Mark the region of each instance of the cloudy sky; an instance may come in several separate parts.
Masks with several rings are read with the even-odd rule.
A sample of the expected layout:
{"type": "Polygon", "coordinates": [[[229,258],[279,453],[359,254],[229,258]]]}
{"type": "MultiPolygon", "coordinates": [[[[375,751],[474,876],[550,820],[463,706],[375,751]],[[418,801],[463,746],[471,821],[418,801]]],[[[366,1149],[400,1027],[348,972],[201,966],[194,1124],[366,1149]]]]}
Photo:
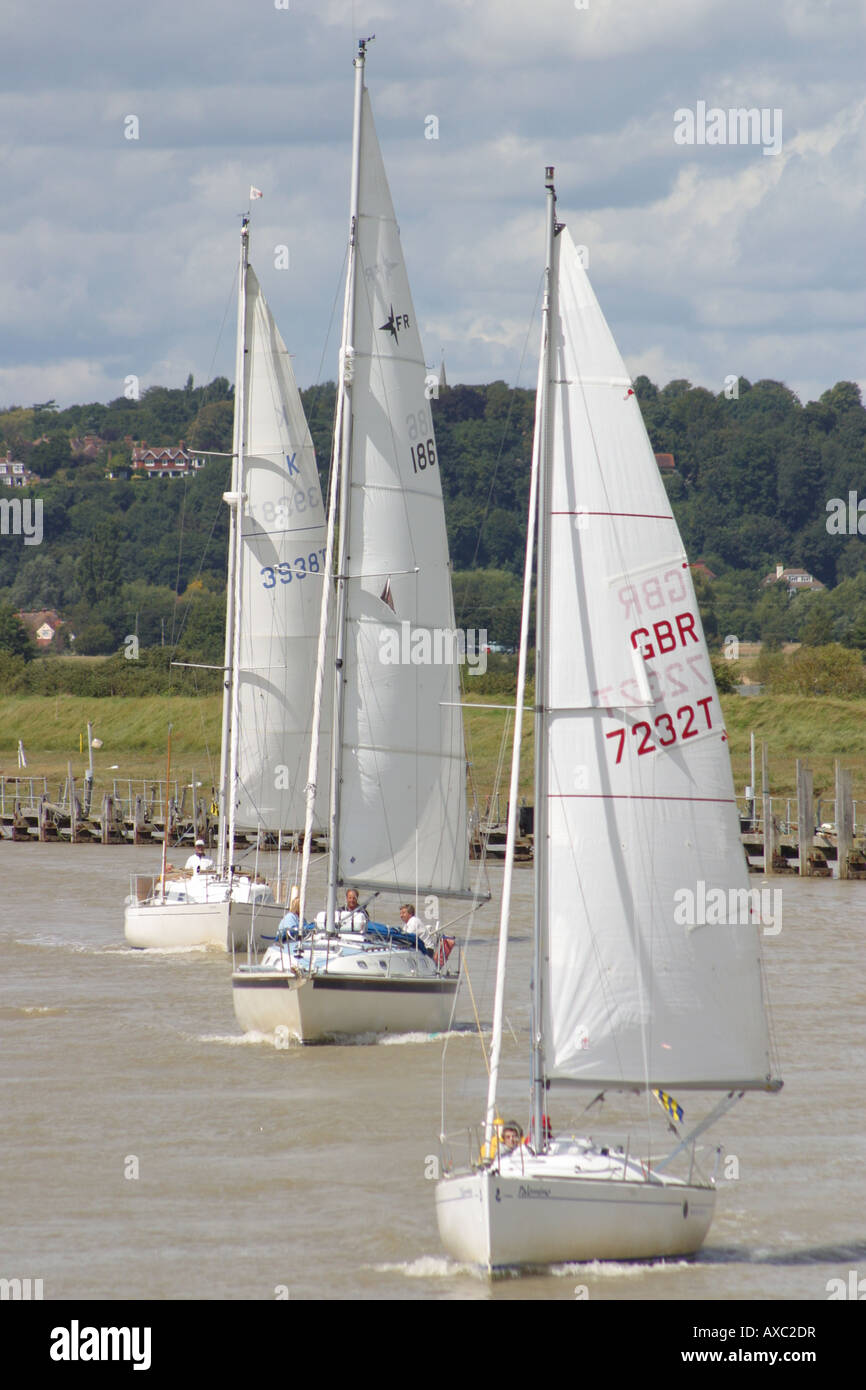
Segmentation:
{"type": "Polygon", "coordinates": [[[556,165],[560,215],[588,251],[590,276],[630,369],[662,383],[681,376],[719,392],[728,374],[783,380],[806,401],[842,378],[866,382],[864,263],[866,6],[859,0],[361,0],[43,0],[4,0],[0,13],[2,222],[0,230],[0,405],[112,399],[132,373],[146,386],[233,375],[233,287],[239,223],[252,182],[266,195],[254,204],[252,259],[294,359],[301,387],[335,376],[338,324],[331,314],[341,288],[347,218],[355,38],[374,33],[366,74],[398,217],[428,364],[445,360],[449,380],[534,385],[535,308],[543,255],[543,166],[556,165]],[[713,113],[743,107],[765,111],[764,143],[697,143],[713,113]],[[679,143],[687,128],[680,111],[694,112],[695,143],[679,143]],[[276,267],[274,247],[289,247],[289,269],[276,267]]]}

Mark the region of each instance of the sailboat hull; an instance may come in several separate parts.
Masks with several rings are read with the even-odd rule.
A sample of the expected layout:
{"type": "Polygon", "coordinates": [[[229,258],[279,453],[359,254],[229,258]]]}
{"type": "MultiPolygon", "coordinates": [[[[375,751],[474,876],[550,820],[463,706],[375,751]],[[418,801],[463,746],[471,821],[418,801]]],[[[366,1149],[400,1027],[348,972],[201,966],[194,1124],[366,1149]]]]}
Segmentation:
{"type": "Polygon", "coordinates": [[[675,1182],[653,1184],[642,1180],[573,1176],[547,1176],[541,1171],[510,1175],[487,1170],[441,1180],[436,1189],[437,1220],[443,1245],[455,1259],[494,1271],[499,1268],[601,1260],[636,1260],[690,1255],[699,1249],[714,1217],[715,1189],[675,1182]]]}
{"type": "Polygon", "coordinates": [[[458,981],[456,977],[365,979],[326,974],[309,977],[254,967],[233,974],[233,999],[236,1018],[245,1032],[287,1034],[303,1042],[323,1042],[337,1037],[415,1032],[441,1032],[448,1027],[458,981]]]}
{"type": "Polygon", "coordinates": [[[125,910],[124,931],[128,945],[139,948],[161,949],[206,946],[227,950],[246,948],[252,938],[255,943],[263,945],[273,938],[286,909],[274,904],[263,905],[246,902],[215,901],[211,902],[142,903],[128,905],[125,910]]]}

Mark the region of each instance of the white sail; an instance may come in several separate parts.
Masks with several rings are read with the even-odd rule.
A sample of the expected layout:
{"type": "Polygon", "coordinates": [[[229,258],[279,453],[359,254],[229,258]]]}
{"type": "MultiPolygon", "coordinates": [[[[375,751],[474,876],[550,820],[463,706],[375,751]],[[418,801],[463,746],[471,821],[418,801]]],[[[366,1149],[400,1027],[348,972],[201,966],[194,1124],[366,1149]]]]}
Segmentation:
{"type": "Polygon", "coordinates": [[[326,521],[313,447],[288,353],[251,267],[247,273],[243,488],[246,498],[242,511],[243,548],[238,620],[240,637],[238,759],[236,825],[243,828],[298,829],[304,825],[306,773],[324,558],[326,521]]]}
{"type": "Polygon", "coordinates": [[[468,881],[464,750],[449,560],[438,462],[429,400],[425,397],[425,366],[397,226],[366,89],[362,106],[352,402],[351,496],[349,501],[348,588],[338,872],[341,880],[409,892],[463,893],[468,881]]]}
{"type": "Polygon", "coordinates": [[[543,830],[536,843],[543,889],[543,1046],[545,1075],[595,1086],[765,1087],[771,1071],[762,997],[758,927],[746,907],[747,877],[723,719],[684,549],[627,373],[567,230],[557,237],[558,291],[553,301],[548,476],[545,505],[550,594],[547,645],[543,830]]]}

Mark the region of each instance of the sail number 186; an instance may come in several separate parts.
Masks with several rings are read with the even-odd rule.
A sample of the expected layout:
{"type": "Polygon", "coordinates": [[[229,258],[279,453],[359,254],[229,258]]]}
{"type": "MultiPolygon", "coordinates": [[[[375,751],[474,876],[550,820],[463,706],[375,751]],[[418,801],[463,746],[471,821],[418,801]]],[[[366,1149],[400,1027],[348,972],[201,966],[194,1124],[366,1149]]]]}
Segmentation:
{"type": "Polygon", "coordinates": [[[414,474],[423,471],[437,464],[435,441],[432,435],[432,427],[426,409],[407,415],[407,429],[414,474]]]}

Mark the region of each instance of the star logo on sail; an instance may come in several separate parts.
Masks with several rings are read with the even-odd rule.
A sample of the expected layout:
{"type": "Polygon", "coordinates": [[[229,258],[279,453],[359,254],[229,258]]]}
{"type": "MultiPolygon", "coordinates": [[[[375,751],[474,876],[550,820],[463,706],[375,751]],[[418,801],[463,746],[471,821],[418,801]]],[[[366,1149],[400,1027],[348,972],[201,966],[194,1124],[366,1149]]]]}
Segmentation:
{"type": "Polygon", "coordinates": [[[409,328],[409,319],[407,314],[399,314],[395,315],[393,305],[389,305],[389,316],[385,323],[379,326],[380,331],[386,331],[390,333],[396,343],[399,343],[399,331],[409,328]]]}

